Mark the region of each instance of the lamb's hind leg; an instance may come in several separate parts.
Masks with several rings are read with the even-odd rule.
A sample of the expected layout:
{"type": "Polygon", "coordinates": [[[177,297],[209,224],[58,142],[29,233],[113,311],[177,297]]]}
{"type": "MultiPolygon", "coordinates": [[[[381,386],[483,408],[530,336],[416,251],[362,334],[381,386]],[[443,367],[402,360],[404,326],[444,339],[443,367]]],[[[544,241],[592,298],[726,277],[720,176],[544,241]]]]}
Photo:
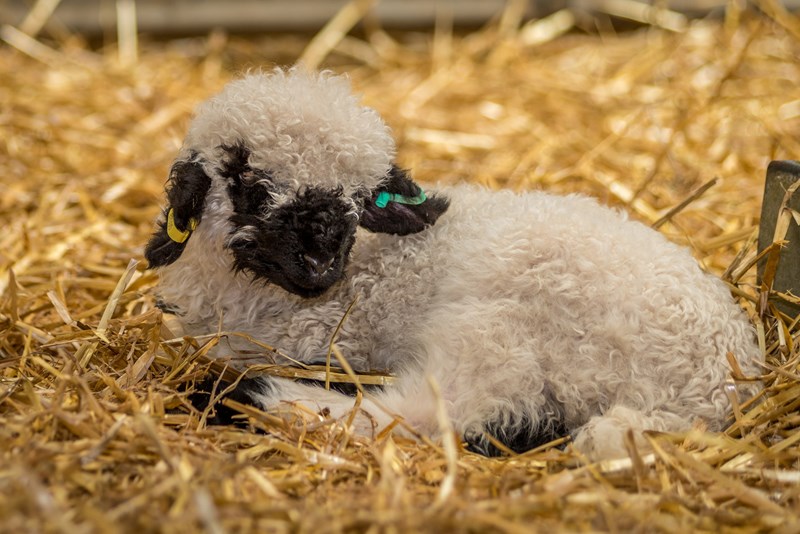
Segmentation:
{"type": "Polygon", "coordinates": [[[523,453],[568,435],[568,430],[563,405],[554,398],[550,392],[549,387],[545,384],[545,390],[539,396],[544,400],[537,411],[535,420],[526,414],[516,418],[500,415],[486,421],[476,429],[470,429],[465,434],[465,439],[470,450],[488,456],[499,456],[503,452],[487,437],[490,436],[506,448],[518,453],[523,453]]]}
{"type": "Polygon", "coordinates": [[[625,434],[632,429],[637,446],[646,448],[647,444],[641,432],[649,430],[658,431],[678,431],[686,429],[691,424],[686,418],[669,412],[657,411],[646,413],[619,405],[613,407],[602,415],[593,417],[585,424],[574,432],[574,445],[577,450],[593,460],[597,460],[626,457],[628,453],[625,444],[625,434]]]}

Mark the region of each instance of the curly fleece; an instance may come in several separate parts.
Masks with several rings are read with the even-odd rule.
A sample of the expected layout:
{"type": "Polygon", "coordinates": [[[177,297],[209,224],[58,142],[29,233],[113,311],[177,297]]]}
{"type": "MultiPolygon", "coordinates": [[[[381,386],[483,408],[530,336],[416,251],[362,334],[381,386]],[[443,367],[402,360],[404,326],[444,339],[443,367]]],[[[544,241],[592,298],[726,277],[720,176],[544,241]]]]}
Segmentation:
{"type": "MultiPolygon", "coordinates": [[[[275,178],[286,185],[287,190],[296,190],[301,186],[343,187],[347,195],[362,190],[372,190],[389,170],[396,149],[389,129],[374,110],[359,105],[346,79],[326,73],[312,74],[300,69],[288,71],[277,69],[268,74],[253,74],[229,83],[221,93],[199,106],[184,143],[182,157],[186,159],[192,152],[205,162],[221,163],[225,155],[224,146],[234,146],[244,140],[250,152],[248,164],[255,169],[269,169],[275,178]]],[[[279,204],[288,199],[288,195],[277,200],[279,204]]]]}
{"type": "MultiPolygon", "coordinates": [[[[359,299],[338,335],[337,344],[356,369],[387,369],[397,374],[397,384],[364,401],[354,430],[366,434],[377,432],[398,414],[420,433],[435,436],[440,431],[428,376],[436,380],[455,430],[480,442],[483,430],[501,427],[509,434],[531,432],[557,423],[573,433],[575,446],[593,459],[625,455],[624,436],[632,428],[640,440],[643,430],[680,431],[701,419],[713,430],[723,429],[730,406],[723,387],[730,376],[725,353],[732,352],[747,373],[757,374],[758,351],[752,326],[720,280],[703,272],[688,252],[647,227],[580,195],[498,192],[465,185],[441,189],[452,205],[433,227],[406,237],[358,231],[345,277],[320,297],[305,299],[236,271],[225,241],[234,229],[224,179],[214,170],[221,167],[219,147],[244,140],[252,152],[250,166],[269,169],[296,187],[321,184],[344,187],[348,194],[375,187],[385,178],[395,151],[387,127],[373,111],[359,106],[342,78],[292,71],[245,77],[198,109],[180,159],[196,153],[213,180],[201,222],[177,262],[160,269],[159,293],[164,300],[180,310],[187,333],[197,335],[223,330],[244,332],[303,362],[323,362],[332,335],[349,305],[359,299]],[[555,411],[563,421],[548,421],[555,411]]],[[[268,410],[283,401],[303,402],[345,421],[354,399],[321,388],[279,379],[255,399],[268,410]]],[[[253,363],[250,344],[231,336],[215,353],[253,363]]]]}

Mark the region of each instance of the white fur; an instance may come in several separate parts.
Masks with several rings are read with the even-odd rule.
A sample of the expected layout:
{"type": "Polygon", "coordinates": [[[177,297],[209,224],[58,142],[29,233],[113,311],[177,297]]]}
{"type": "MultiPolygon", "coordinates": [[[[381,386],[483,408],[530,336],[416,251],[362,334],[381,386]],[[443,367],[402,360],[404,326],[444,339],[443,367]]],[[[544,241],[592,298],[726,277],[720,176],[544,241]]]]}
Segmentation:
{"type": "MultiPolygon", "coordinates": [[[[297,68],[287,72],[277,69],[268,75],[258,74],[247,76],[229,83],[221,93],[205,102],[198,109],[183,145],[182,158],[187,160],[192,151],[206,162],[218,162],[222,156],[221,146],[231,146],[244,139],[251,150],[249,162],[253,168],[269,169],[277,180],[285,184],[285,192],[274,197],[275,205],[281,205],[301,186],[342,186],[346,195],[365,189],[372,189],[387,173],[394,157],[395,147],[388,128],[374,110],[359,106],[345,78],[324,73],[316,75],[297,68]]],[[[214,168],[205,168],[209,175],[214,174],[214,168]]]]}
{"type": "MultiPolygon", "coordinates": [[[[746,372],[755,373],[759,354],[752,327],[720,279],[703,273],[689,253],[650,229],[581,195],[560,197],[538,192],[518,194],[458,185],[441,191],[452,200],[450,209],[430,229],[405,237],[369,233],[359,228],[346,277],[320,297],[306,300],[231,270],[232,259],[224,245],[231,231],[231,207],[220,177],[207,164],[213,183],[202,220],[179,260],[160,270],[160,296],[180,309],[188,332],[196,335],[216,332],[221,318],[223,331],[243,331],[303,362],[323,362],[333,331],[354,299],[359,298],[336,342],[357,370],[386,369],[398,374],[398,384],[375,396],[381,404],[425,434],[437,434],[436,403],[425,377],[436,379],[455,429],[466,436],[480,431],[485,422],[500,421],[510,425],[543,421],[546,397],[558,401],[579,449],[594,458],[624,455],[623,436],[627,430],[684,430],[700,417],[714,430],[722,429],[730,406],[722,388],[729,374],[725,353],[733,352],[746,372]]],[[[310,75],[295,70],[239,79],[200,109],[187,137],[182,157],[193,151],[212,163],[221,155],[217,147],[245,137],[254,149],[250,165],[279,171],[282,179],[295,184],[342,185],[349,192],[374,187],[385,175],[395,153],[388,130],[374,112],[358,106],[341,77],[310,75]]],[[[353,399],[315,387],[282,380],[259,400],[267,409],[282,401],[304,401],[342,417],[353,405],[353,399]]],[[[373,417],[356,419],[357,431],[367,433],[390,422],[392,417],[367,399],[361,407],[373,417]]],[[[233,336],[216,354],[223,356],[254,348],[233,336]]]]}

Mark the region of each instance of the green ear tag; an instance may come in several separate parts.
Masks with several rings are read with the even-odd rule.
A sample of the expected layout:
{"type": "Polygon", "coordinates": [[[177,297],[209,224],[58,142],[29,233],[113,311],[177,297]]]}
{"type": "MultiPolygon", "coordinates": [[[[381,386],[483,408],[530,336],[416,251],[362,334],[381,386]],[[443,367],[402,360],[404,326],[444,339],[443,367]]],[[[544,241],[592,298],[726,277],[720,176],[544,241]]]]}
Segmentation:
{"type": "Polygon", "coordinates": [[[421,189],[419,194],[413,197],[409,197],[397,194],[393,194],[383,191],[378,194],[375,200],[375,205],[379,208],[385,208],[390,201],[401,204],[410,205],[418,205],[423,203],[428,199],[423,191],[421,189]]]}
{"type": "Polygon", "coordinates": [[[377,196],[375,201],[375,205],[380,208],[385,208],[393,195],[385,191],[381,191],[377,196]]]}

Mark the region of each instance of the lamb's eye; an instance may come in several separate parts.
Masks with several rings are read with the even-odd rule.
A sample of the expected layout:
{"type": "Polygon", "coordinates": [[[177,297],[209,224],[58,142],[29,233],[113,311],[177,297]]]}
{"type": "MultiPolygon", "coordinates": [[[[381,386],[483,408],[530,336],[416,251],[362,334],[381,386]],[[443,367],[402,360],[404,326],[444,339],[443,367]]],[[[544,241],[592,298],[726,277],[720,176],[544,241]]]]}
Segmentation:
{"type": "Polygon", "coordinates": [[[270,192],[274,190],[271,174],[267,171],[248,168],[248,169],[235,177],[228,186],[228,191],[234,206],[234,211],[239,214],[253,215],[261,213],[264,209],[270,196],[270,192]]]}
{"type": "Polygon", "coordinates": [[[231,248],[239,250],[254,250],[257,246],[257,242],[250,240],[241,239],[235,241],[230,244],[231,248]]]}

